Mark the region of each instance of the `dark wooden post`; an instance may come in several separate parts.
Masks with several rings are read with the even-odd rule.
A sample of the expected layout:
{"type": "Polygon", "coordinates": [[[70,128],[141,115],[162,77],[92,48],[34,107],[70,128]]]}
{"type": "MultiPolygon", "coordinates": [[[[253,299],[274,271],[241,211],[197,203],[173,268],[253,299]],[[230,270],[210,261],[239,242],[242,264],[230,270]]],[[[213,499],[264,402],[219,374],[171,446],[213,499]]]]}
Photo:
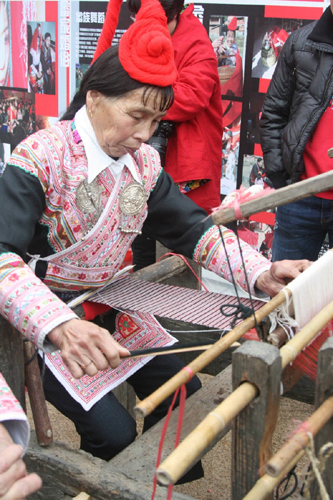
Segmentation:
{"type": "Polygon", "coordinates": [[[22,345],[23,341],[19,332],[14,328],[0,315],[0,370],[22,407],[25,409],[24,368],[23,346],[22,345]]]}
{"type": "MultiPolygon", "coordinates": [[[[201,284],[188,266],[185,266],[183,272],[164,281],[165,284],[173,285],[183,287],[194,289],[201,289],[201,284]]],[[[201,280],[202,276],[202,268],[196,263],[193,260],[186,258],[189,264],[200,280],[201,280]]],[[[165,254],[172,251],[157,242],[156,247],[156,258],[157,260],[165,254]]]]}
{"type": "MultiPolygon", "coordinates": [[[[329,337],[319,351],[316,383],[315,404],[316,409],[329,397],[333,395],[333,337],[329,337]]],[[[316,455],[318,458],[318,453],[322,446],[329,442],[333,442],[333,417],[318,433],[314,438],[315,444],[316,455]]],[[[328,493],[329,498],[333,498],[333,477],[332,473],[333,467],[333,454],[325,461],[325,469],[321,475],[328,493]]],[[[319,500],[322,498],[319,492],[318,484],[315,479],[310,486],[310,496],[312,500],[319,500]]]]}
{"type": "Polygon", "coordinates": [[[275,428],[278,412],[280,396],[281,374],[281,360],[278,348],[264,343],[249,340],[233,353],[233,389],[235,390],[242,382],[246,381],[256,385],[260,394],[236,417],[233,428],[232,451],[232,500],[241,500],[264,472],[264,466],[271,454],[271,442],[272,434],[275,428]]]}

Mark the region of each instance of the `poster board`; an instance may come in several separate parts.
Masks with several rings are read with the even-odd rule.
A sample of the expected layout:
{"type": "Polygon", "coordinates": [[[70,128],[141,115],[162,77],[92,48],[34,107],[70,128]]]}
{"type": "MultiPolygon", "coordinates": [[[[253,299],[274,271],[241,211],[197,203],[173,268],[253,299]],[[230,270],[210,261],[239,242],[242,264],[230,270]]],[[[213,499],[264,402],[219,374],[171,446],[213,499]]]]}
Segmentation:
{"type": "MultiPolygon", "coordinates": [[[[0,141],[0,168],[19,141],[27,135],[50,125],[59,119],[77,90],[84,73],[90,64],[105,17],[108,1],[70,0],[9,0],[0,2],[0,22],[3,27],[0,43],[0,50],[4,55],[4,64],[0,72],[0,104],[1,118],[0,141]]],[[[224,129],[221,156],[221,193],[222,197],[241,185],[248,186],[253,182],[263,182],[264,175],[253,179],[262,152],[259,141],[258,123],[264,98],[282,48],[291,32],[319,18],[329,4],[328,0],[270,0],[242,1],[230,0],[219,3],[206,1],[195,3],[194,13],[204,25],[215,50],[220,78],[224,129]],[[228,25],[237,22],[233,43],[228,47],[228,25]]],[[[131,15],[124,1],[113,43],[118,43],[122,35],[132,22],[131,15]]]]}

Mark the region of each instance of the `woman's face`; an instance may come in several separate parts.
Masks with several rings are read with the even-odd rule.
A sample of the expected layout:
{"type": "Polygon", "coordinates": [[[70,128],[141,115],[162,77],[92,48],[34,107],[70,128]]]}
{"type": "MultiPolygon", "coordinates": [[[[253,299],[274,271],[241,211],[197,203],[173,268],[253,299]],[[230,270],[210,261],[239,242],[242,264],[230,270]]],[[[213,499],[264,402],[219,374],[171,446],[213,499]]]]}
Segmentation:
{"type": "Polygon", "coordinates": [[[235,36],[234,31],[228,31],[227,34],[226,38],[227,46],[230,47],[235,43],[235,36]]]}
{"type": "Polygon", "coordinates": [[[0,86],[7,86],[7,81],[9,66],[10,45],[9,32],[9,26],[7,13],[5,3],[1,1],[0,4],[0,48],[1,46],[0,55],[0,86]]]}
{"type": "Polygon", "coordinates": [[[142,101],[144,89],[142,88],[130,92],[123,97],[119,98],[108,98],[104,96],[97,91],[88,91],[86,100],[88,115],[92,124],[97,139],[100,146],[106,154],[112,157],[120,157],[127,153],[132,154],[140,148],[141,144],[149,139],[155,130],[158,123],[166,113],[159,111],[159,102],[154,103],[154,95],[151,96],[145,107],[142,101]]]}

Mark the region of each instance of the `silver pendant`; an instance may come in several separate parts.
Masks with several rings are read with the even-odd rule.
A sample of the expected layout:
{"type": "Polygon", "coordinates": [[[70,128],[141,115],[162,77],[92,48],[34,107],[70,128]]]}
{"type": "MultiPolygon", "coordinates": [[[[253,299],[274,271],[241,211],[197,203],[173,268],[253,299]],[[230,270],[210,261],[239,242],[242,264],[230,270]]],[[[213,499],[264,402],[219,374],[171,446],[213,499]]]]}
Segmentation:
{"type": "Polygon", "coordinates": [[[145,206],[147,200],[147,196],[144,189],[142,185],[136,182],[133,182],[125,187],[120,196],[119,205],[121,212],[126,216],[139,214],[145,206]]]}
{"type": "Polygon", "coordinates": [[[89,185],[86,179],[81,182],[76,191],[76,203],[80,211],[86,214],[96,213],[97,216],[99,216],[101,212],[102,205],[101,196],[101,190],[96,177],[89,185]]]}
{"type": "Polygon", "coordinates": [[[139,214],[143,209],[145,205],[147,200],[147,196],[145,191],[142,185],[136,182],[133,182],[125,187],[120,196],[119,204],[120,212],[119,228],[122,232],[126,233],[141,234],[141,229],[130,228],[130,224],[124,227],[124,223],[123,216],[131,216],[139,214]]]}

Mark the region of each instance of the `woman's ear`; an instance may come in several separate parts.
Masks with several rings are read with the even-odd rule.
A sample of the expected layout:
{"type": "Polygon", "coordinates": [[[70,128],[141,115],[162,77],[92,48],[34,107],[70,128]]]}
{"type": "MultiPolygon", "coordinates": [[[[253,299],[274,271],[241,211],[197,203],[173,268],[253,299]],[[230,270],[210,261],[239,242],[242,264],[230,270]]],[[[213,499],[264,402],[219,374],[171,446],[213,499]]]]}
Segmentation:
{"type": "Polygon", "coordinates": [[[101,93],[96,90],[90,90],[87,92],[86,99],[86,104],[88,109],[92,109],[95,105],[96,107],[100,101],[101,97],[101,93]]]}

